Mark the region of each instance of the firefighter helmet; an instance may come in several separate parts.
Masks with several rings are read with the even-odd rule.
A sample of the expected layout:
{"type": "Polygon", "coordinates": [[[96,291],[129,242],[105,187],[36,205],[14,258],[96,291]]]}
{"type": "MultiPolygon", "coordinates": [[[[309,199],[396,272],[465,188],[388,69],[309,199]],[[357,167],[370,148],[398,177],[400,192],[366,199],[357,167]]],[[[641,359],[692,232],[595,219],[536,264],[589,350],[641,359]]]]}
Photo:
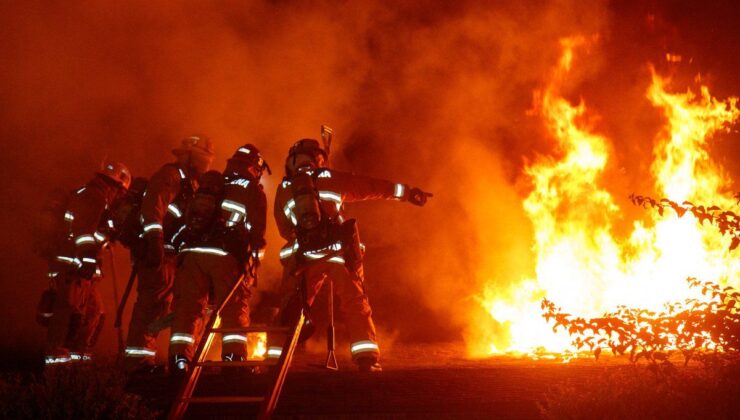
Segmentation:
{"type": "Polygon", "coordinates": [[[289,149],[288,156],[286,160],[286,172],[289,176],[293,174],[300,164],[297,164],[297,156],[302,155],[309,156],[316,167],[320,165],[317,157],[321,156],[325,162],[328,156],[325,150],[321,148],[320,143],[316,140],[307,138],[299,140],[289,149]]]}
{"type": "Polygon", "coordinates": [[[187,153],[197,153],[213,157],[214,153],[214,149],[212,141],[208,137],[195,135],[184,138],[181,142],[180,146],[172,150],[172,153],[178,156],[187,153]]]}
{"type": "Polygon", "coordinates": [[[201,174],[207,172],[211,165],[214,158],[214,147],[212,142],[208,137],[202,136],[191,136],[183,139],[180,146],[172,150],[172,153],[179,157],[187,155],[187,163],[197,172],[201,174]]]}
{"type": "Polygon", "coordinates": [[[244,176],[250,167],[256,168],[258,172],[257,177],[259,178],[266,169],[269,175],[271,173],[271,169],[256,146],[252,144],[245,144],[237,149],[231,158],[227,162],[226,173],[227,175],[232,173],[244,176]]]}
{"type": "Polygon", "coordinates": [[[108,178],[121,185],[123,188],[128,189],[132,179],[131,174],[129,170],[123,163],[112,161],[106,161],[102,166],[98,173],[108,178]]]}

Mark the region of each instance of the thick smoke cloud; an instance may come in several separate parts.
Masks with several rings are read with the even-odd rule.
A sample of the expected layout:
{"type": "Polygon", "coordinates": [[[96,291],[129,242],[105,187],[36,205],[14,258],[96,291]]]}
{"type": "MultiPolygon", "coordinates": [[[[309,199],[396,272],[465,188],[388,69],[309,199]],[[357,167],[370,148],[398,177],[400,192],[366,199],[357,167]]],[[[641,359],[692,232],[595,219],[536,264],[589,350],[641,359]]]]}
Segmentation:
{"type": "MultiPolygon", "coordinates": [[[[525,2],[404,2],[400,5],[371,2],[126,2],[15,3],[0,16],[2,47],[0,120],[3,133],[3,271],[1,290],[9,299],[0,313],[7,322],[7,348],[41,344],[43,331],[31,323],[31,308],[44,285],[44,266],[28,252],[28,215],[52,187],[73,188],[87,179],[103,157],[125,161],[135,173],[147,176],[171,158],[168,151],[185,135],[204,132],[217,142],[217,168],[239,144],[255,141],[277,173],[265,182],[269,198],[279,180],[284,152],[297,138],[317,136],[319,124],[330,123],[337,134],[332,160],[336,167],[417,185],[435,192],[435,198],[423,210],[399,203],[364,203],[349,207],[350,214],[359,218],[367,247],[367,287],[383,335],[405,340],[460,339],[473,318],[487,323],[474,298],[486,281],[506,286],[531,273],[531,228],[520,206],[530,187],[522,176],[523,164],[541,154],[555,153],[532,104],[532,92],[543,87],[558,56],[558,38],[578,34],[597,39],[578,61],[567,92],[575,102],[581,97],[599,118],[596,128],[614,141],[609,173],[619,198],[651,186],[641,183],[650,164],[651,142],[661,123],[660,115],[643,99],[649,80],[646,64],[649,60],[675,76],[680,91],[701,71],[720,97],[739,94],[736,11],[731,4],[698,7],[676,2],[591,2],[557,0],[525,2]],[[667,67],[661,62],[668,51],[687,57],[679,66],[667,67]]],[[[261,288],[273,288],[280,271],[276,256],[280,241],[272,224],[269,231],[270,255],[264,267],[261,288]]],[[[718,155],[736,176],[737,134],[718,142],[718,155]]],[[[113,312],[110,284],[104,286],[109,313],[113,312]]],[[[113,350],[112,334],[108,334],[103,347],[113,350]]],[[[127,261],[120,252],[119,267],[127,261]]]]}

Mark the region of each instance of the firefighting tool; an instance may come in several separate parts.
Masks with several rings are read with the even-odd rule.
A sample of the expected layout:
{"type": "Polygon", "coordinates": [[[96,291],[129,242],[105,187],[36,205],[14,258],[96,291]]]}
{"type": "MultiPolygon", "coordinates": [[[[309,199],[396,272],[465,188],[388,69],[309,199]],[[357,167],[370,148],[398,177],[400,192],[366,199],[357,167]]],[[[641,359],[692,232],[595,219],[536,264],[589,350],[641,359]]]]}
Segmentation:
{"type": "Polygon", "coordinates": [[[335,338],[334,309],[334,300],[333,279],[329,278],[328,281],[328,317],[329,317],[327,329],[327,357],[325,365],[326,368],[335,371],[339,369],[338,363],[335,354],[335,347],[336,343],[335,338]]]}
{"type": "Polygon", "coordinates": [[[125,308],[129,297],[137,276],[138,268],[137,264],[133,262],[130,274],[120,302],[117,307],[116,316],[114,323],[114,327],[117,331],[119,339],[119,346],[120,354],[124,354],[125,348],[125,341],[123,340],[122,319],[125,308]]]}
{"type": "Polygon", "coordinates": [[[258,327],[220,328],[221,312],[244,280],[243,276],[234,286],[227,296],[209,318],[194,356],[194,360],[183,367],[189,367],[185,378],[168,415],[168,419],[179,419],[183,418],[190,404],[260,404],[258,419],[270,419],[275,409],[294,354],[305,318],[302,311],[293,327],[258,327]],[[263,396],[250,395],[238,396],[193,396],[203,368],[212,366],[224,368],[247,368],[252,372],[255,367],[269,367],[269,379],[267,388],[263,396]],[[269,358],[263,361],[207,361],[206,357],[214,341],[216,334],[242,334],[264,332],[268,334],[285,334],[286,338],[283,349],[278,358],[269,358]]]}
{"type": "MultiPolygon", "coordinates": [[[[334,299],[333,280],[328,277],[328,314],[327,339],[327,358],[325,364],[326,368],[332,370],[338,370],[339,368],[335,353],[336,340],[335,339],[334,306],[334,299]]],[[[295,278],[301,278],[299,294],[302,299],[303,311],[306,315],[306,319],[308,323],[308,328],[315,328],[308,316],[310,309],[308,304],[305,273],[308,268],[315,264],[327,261],[342,254],[342,251],[334,251],[318,259],[305,262],[290,274],[295,278]]],[[[303,342],[309,337],[301,337],[303,342]]]]}
{"type": "MultiPolygon", "coordinates": [[[[107,247],[110,259],[111,275],[114,303],[117,307],[120,306],[119,296],[118,291],[118,282],[117,273],[114,255],[112,249],[109,244],[107,247]]],[[[121,354],[125,348],[125,341],[122,330],[120,329],[120,325],[116,326],[114,322],[114,328],[116,329],[119,348],[119,354],[121,354]]]]}
{"type": "Polygon", "coordinates": [[[327,125],[321,125],[321,135],[322,141],[326,155],[327,164],[328,163],[333,135],[333,130],[327,125]]]}

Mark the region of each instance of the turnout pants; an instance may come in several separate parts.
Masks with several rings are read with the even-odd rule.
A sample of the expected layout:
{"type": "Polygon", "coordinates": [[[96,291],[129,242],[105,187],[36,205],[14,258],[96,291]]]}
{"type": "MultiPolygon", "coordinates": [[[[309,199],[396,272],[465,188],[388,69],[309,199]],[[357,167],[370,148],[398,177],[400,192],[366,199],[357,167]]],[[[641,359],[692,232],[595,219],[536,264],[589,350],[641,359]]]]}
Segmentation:
{"type": "Polygon", "coordinates": [[[154,321],[170,313],[173,295],[172,291],[177,258],[174,254],[166,254],[161,267],[157,269],[140,266],[137,275],[137,298],[134,305],[129,327],[125,352],[127,369],[134,369],[142,365],[151,365],[155,364],[157,332],[149,332],[149,325],[154,321]]]}
{"type": "Polygon", "coordinates": [[[46,364],[62,363],[81,358],[86,353],[91,351],[99,335],[104,315],[104,310],[102,298],[96,285],[101,278],[85,279],[75,274],[59,274],[56,279],[57,296],[53,306],[53,314],[49,322],[46,349],[46,364]]]}
{"type": "MultiPolygon", "coordinates": [[[[175,282],[175,291],[174,318],[169,349],[170,357],[177,355],[191,361],[194,354],[194,346],[202,332],[203,321],[210,293],[217,306],[224,300],[243,273],[243,265],[230,255],[220,255],[196,252],[185,252],[182,257],[182,263],[178,266],[175,282]]],[[[221,326],[226,328],[247,327],[250,323],[248,300],[251,294],[248,285],[242,282],[221,313],[221,326]]],[[[222,339],[222,357],[237,360],[246,356],[247,333],[223,334],[222,339]]]]}
{"type": "MultiPolygon", "coordinates": [[[[362,265],[357,271],[349,271],[345,265],[343,258],[339,257],[316,263],[307,262],[308,268],[303,272],[306,277],[307,300],[310,307],[318,294],[325,281],[331,279],[334,283],[334,293],[340,298],[341,304],[340,309],[344,315],[346,326],[350,336],[350,352],[354,361],[365,358],[377,361],[380,355],[379,348],[376,339],[376,331],[372,318],[372,310],[363,286],[364,277],[362,265]]],[[[283,296],[289,300],[302,280],[291,275],[296,266],[295,257],[284,260],[285,265],[284,269],[282,287],[283,296]]],[[[279,357],[282,350],[280,344],[270,339],[268,351],[268,357],[279,357]]]]}

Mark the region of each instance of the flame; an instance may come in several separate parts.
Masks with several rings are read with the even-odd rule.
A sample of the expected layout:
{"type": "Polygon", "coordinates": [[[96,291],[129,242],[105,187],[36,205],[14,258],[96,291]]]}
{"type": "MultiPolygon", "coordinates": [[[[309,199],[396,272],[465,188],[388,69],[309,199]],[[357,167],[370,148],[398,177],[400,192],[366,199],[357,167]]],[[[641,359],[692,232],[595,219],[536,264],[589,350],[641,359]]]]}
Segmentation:
{"type": "MultiPolygon", "coordinates": [[[[632,233],[623,239],[615,236],[612,223],[622,212],[608,190],[604,174],[611,145],[607,138],[595,132],[589,121],[583,100],[575,106],[561,95],[561,88],[573,65],[575,50],[588,41],[580,37],[561,40],[562,55],[543,94],[535,94],[535,106],[557,146],[555,156],[541,158],[524,169],[534,188],[522,205],[534,228],[535,278],[523,280],[508,290],[500,291],[491,286],[484,288],[480,301],[489,314],[507,332],[483,343],[471,343],[470,350],[472,354],[508,352],[532,354],[536,351],[567,352],[572,350],[569,337],[563,332],[555,333],[541,316],[540,301],[545,296],[569,313],[586,317],[599,316],[621,304],[655,310],[661,309],[664,303],[696,296],[697,292],[689,290],[685,278],[694,276],[737,286],[740,263],[728,250],[729,238],[723,238],[716,227],[699,225],[693,218],[649,213],[650,221],[634,223],[632,233]]],[[[654,160],[651,170],[658,195],[680,202],[687,200],[729,208],[735,203],[728,188],[730,181],[710,158],[707,148],[708,142],[716,132],[728,129],[739,117],[736,97],[723,101],[712,98],[706,86],[701,86],[699,96],[692,93],[669,93],[666,88],[669,83],[652,70],[652,82],[646,98],[666,116],[665,126],[655,139],[654,160]]]]}
{"type": "Polygon", "coordinates": [[[264,360],[266,356],[267,350],[267,332],[256,332],[254,333],[247,333],[247,360],[264,360]]]}

